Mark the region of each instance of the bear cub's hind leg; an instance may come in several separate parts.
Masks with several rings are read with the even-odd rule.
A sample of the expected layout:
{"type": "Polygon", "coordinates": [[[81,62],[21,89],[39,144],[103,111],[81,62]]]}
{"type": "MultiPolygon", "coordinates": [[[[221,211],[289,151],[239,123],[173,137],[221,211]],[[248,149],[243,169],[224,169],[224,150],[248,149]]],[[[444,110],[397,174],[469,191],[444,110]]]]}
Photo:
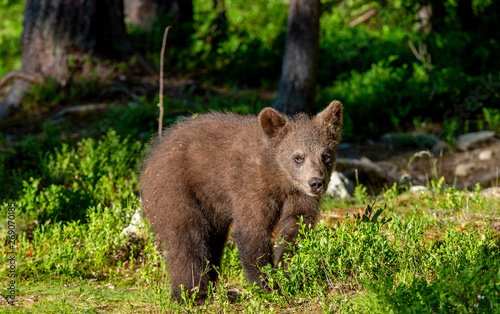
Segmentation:
{"type": "Polygon", "coordinates": [[[182,301],[182,291],[180,287],[182,284],[185,291],[191,294],[198,290],[198,301],[201,302],[205,300],[207,296],[209,281],[215,282],[218,275],[214,267],[219,267],[220,265],[224,244],[227,236],[227,232],[214,232],[206,219],[198,209],[190,207],[183,210],[185,219],[175,221],[175,225],[169,226],[171,231],[166,234],[166,239],[167,258],[170,270],[172,291],[175,298],[182,301]]]}

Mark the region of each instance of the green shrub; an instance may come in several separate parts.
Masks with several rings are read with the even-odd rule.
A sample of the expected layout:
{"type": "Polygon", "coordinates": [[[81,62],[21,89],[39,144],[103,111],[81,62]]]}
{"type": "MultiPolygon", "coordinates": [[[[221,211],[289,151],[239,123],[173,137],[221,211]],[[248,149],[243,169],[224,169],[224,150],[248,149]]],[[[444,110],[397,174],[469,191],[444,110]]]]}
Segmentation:
{"type": "MultiPolygon", "coordinates": [[[[5,199],[12,197],[15,201],[17,210],[25,222],[38,220],[39,224],[49,220],[58,221],[85,220],[85,209],[99,204],[107,206],[111,204],[125,206],[130,198],[134,197],[138,182],[137,175],[135,168],[139,161],[144,146],[139,142],[120,138],[114,131],[110,131],[97,143],[92,139],[85,139],[78,143],[76,149],[63,142],[57,144],[58,138],[50,134],[43,138],[34,137],[19,144],[19,150],[25,150],[23,158],[19,158],[20,155],[12,154],[6,158],[12,166],[6,174],[5,183],[15,183],[14,187],[5,199]]],[[[7,204],[0,205],[0,212],[7,211],[7,204]]],[[[17,150],[17,154],[24,153],[17,150]]]]}
{"type": "Polygon", "coordinates": [[[352,136],[355,129],[356,134],[362,133],[376,135],[388,130],[394,121],[404,120],[411,121],[412,117],[421,111],[427,106],[425,98],[425,91],[429,90],[428,81],[428,76],[422,66],[414,63],[410,69],[406,64],[400,67],[391,66],[398,56],[392,56],[387,59],[372,65],[371,69],[363,73],[353,70],[349,78],[343,81],[335,81],[333,86],[320,90],[317,99],[317,103],[325,103],[330,99],[341,99],[345,106],[344,114],[347,121],[351,121],[353,130],[346,130],[346,137],[352,136]]]}
{"type": "Polygon", "coordinates": [[[428,242],[425,236],[423,221],[417,218],[412,218],[406,222],[393,214],[393,221],[377,218],[382,210],[377,210],[373,217],[370,205],[362,218],[358,215],[355,220],[346,220],[330,229],[321,222],[314,230],[300,224],[301,229],[294,255],[285,257],[287,267],[274,269],[266,266],[265,271],[272,285],[288,298],[295,298],[306,295],[315,296],[326,289],[337,291],[343,286],[358,289],[363,286],[367,291],[366,295],[361,295],[352,305],[362,311],[374,312],[437,312],[442,311],[489,312],[500,306],[500,250],[491,230],[484,232],[471,228],[451,228],[447,230],[442,240],[428,242]]]}

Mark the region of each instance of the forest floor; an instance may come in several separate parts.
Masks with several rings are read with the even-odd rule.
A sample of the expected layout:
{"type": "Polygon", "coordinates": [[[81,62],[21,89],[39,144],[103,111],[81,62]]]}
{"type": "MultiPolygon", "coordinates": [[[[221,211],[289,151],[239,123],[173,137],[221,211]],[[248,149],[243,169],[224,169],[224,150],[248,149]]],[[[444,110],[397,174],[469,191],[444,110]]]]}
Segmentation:
{"type": "MultiPolygon", "coordinates": [[[[9,307],[0,296],[0,311],[11,313],[53,312],[142,313],[283,313],[390,312],[411,311],[489,312],[500,306],[500,258],[499,243],[500,235],[499,198],[484,197],[478,190],[466,191],[454,189],[454,183],[470,182],[497,169],[500,164],[500,143],[495,139],[469,151],[433,155],[426,151],[393,147],[383,143],[369,141],[365,144],[347,143],[338,152],[338,157],[346,159],[368,158],[385,170],[415,178],[414,184],[427,186],[428,192],[412,193],[407,185],[390,184],[374,175],[359,172],[359,183],[352,198],[342,200],[326,197],[321,204],[321,219],[317,229],[304,235],[290,264],[292,271],[266,269],[267,273],[279,289],[270,294],[260,292],[247,284],[239,263],[238,250],[231,240],[226,246],[218,285],[211,303],[200,307],[188,298],[179,304],[169,300],[168,273],[159,246],[148,226],[139,237],[122,236],[122,232],[139,206],[136,166],[150,134],[155,133],[157,104],[118,104],[102,102],[78,103],[88,109],[59,114],[65,109],[56,104],[29,119],[18,116],[0,127],[2,134],[1,149],[6,167],[1,167],[0,184],[11,184],[0,210],[5,217],[12,203],[16,209],[16,223],[18,227],[16,307],[9,307]],[[460,164],[469,165],[467,175],[457,178],[454,173],[460,164]],[[231,288],[242,292],[234,301],[230,299],[227,292],[231,288]],[[489,159],[479,160],[479,153],[491,151],[489,159]]],[[[234,109],[238,113],[255,112],[270,104],[249,92],[244,95],[245,103],[236,101],[232,96],[198,96],[183,100],[170,100],[168,123],[189,112],[234,109]]],[[[7,266],[8,252],[5,248],[0,255],[0,265],[7,266]]],[[[7,230],[0,224],[0,241],[7,243],[7,230]]],[[[7,267],[1,267],[0,272],[7,283],[7,267]]],[[[8,286],[4,284],[1,296],[8,296],[8,286]]]]}

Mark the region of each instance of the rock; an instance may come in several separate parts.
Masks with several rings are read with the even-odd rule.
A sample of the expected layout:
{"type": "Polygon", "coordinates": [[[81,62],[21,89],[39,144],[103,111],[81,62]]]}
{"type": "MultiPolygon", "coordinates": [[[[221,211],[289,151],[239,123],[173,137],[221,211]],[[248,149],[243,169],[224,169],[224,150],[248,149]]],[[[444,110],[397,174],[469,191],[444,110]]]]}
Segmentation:
{"type": "Polygon", "coordinates": [[[433,194],[432,193],[426,186],[416,185],[414,186],[412,186],[409,191],[410,193],[419,195],[422,193],[429,195],[433,194]]]}
{"type": "Polygon", "coordinates": [[[413,137],[413,141],[416,147],[423,149],[427,148],[428,149],[433,147],[440,141],[439,138],[434,135],[430,134],[415,134],[413,137]]]}
{"type": "Polygon", "coordinates": [[[495,132],[491,131],[483,131],[479,132],[476,132],[464,134],[459,136],[456,140],[456,144],[458,149],[462,151],[466,151],[473,148],[479,144],[489,140],[493,139],[495,135],[495,132]]]}
{"type": "Polygon", "coordinates": [[[478,157],[480,161],[481,160],[490,160],[492,158],[493,154],[492,150],[487,149],[480,152],[478,157]]]}
{"type": "Polygon", "coordinates": [[[374,141],[370,139],[366,139],[364,142],[364,145],[370,146],[374,146],[375,144],[375,142],[374,141]]]}
{"type": "Polygon", "coordinates": [[[479,194],[484,197],[487,198],[489,198],[500,197],[500,187],[491,187],[480,191],[480,193],[479,194]]]}
{"type": "Polygon", "coordinates": [[[338,198],[343,199],[350,197],[354,191],[354,187],[351,181],[344,176],[341,172],[333,171],[331,177],[327,190],[325,193],[327,195],[338,198]]]}
{"type": "Polygon", "coordinates": [[[141,214],[141,210],[142,209],[138,208],[132,217],[130,224],[123,230],[121,234],[122,236],[126,236],[129,234],[142,234],[142,230],[144,227],[144,222],[141,214]]]}
{"type": "Polygon", "coordinates": [[[414,135],[405,133],[387,133],[382,135],[380,139],[381,142],[386,144],[401,147],[415,147],[421,149],[427,149],[433,147],[440,140],[434,135],[420,134],[418,133],[414,135]]]}
{"type": "Polygon", "coordinates": [[[337,146],[337,150],[346,150],[351,148],[351,144],[347,143],[341,143],[337,146]]]}
{"type": "Polygon", "coordinates": [[[469,175],[471,171],[474,167],[474,163],[469,163],[465,164],[458,164],[455,169],[455,176],[461,177],[465,177],[469,175]]]}
{"type": "Polygon", "coordinates": [[[450,144],[444,141],[439,141],[432,147],[431,152],[433,154],[440,154],[441,152],[445,153],[453,151],[452,150],[452,148],[450,144]]]}

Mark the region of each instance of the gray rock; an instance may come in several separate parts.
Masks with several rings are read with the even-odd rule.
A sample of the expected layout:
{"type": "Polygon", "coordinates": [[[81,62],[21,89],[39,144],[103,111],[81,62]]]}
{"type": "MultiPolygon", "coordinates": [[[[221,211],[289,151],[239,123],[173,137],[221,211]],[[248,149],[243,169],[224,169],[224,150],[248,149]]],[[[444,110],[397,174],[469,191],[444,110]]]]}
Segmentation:
{"type": "Polygon", "coordinates": [[[420,134],[418,133],[413,135],[405,133],[387,133],[381,136],[380,141],[385,144],[390,145],[402,147],[414,147],[422,149],[430,148],[434,146],[440,140],[434,135],[420,134]]]}
{"type": "Polygon", "coordinates": [[[370,146],[374,146],[375,144],[375,142],[374,141],[370,139],[366,139],[364,142],[364,145],[370,146]]]}
{"type": "Polygon", "coordinates": [[[465,177],[469,175],[471,171],[474,167],[474,163],[468,163],[464,164],[458,164],[455,169],[455,176],[461,177],[465,177]]]}
{"type": "Polygon", "coordinates": [[[481,191],[479,194],[484,197],[487,198],[500,198],[500,187],[491,187],[481,191]]]}
{"type": "Polygon", "coordinates": [[[345,150],[351,148],[351,144],[347,143],[341,143],[337,146],[337,150],[345,150]]]}
{"type": "Polygon", "coordinates": [[[416,147],[423,149],[424,148],[431,148],[435,145],[440,141],[438,137],[432,134],[415,134],[413,137],[413,141],[416,147]]]}
{"type": "Polygon", "coordinates": [[[492,150],[487,149],[480,152],[478,157],[480,161],[481,160],[490,160],[492,158],[493,154],[492,150]]]}
{"type": "Polygon", "coordinates": [[[417,186],[412,186],[409,191],[410,193],[420,195],[422,193],[429,195],[433,194],[432,193],[426,186],[416,185],[417,186]]]}
{"type": "Polygon", "coordinates": [[[126,236],[129,234],[135,234],[139,235],[142,234],[142,230],[144,227],[144,222],[141,214],[141,210],[142,209],[138,208],[132,217],[130,224],[124,229],[123,230],[121,234],[122,236],[126,236]]]}
{"type": "Polygon", "coordinates": [[[476,132],[464,134],[459,136],[456,140],[457,148],[462,151],[466,151],[473,148],[479,144],[493,139],[495,135],[495,132],[491,131],[483,131],[479,132],[476,132]]]}
{"type": "Polygon", "coordinates": [[[453,151],[452,150],[452,148],[450,144],[444,141],[439,141],[432,147],[431,152],[431,153],[436,154],[440,154],[441,152],[445,153],[453,151]]]}
{"type": "Polygon", "coordinates": [[[331,177],[327,190],[325,193],[327,195],[338,198],[343,199],[350,197],[354,191],[354,186],[351,181],[346,178],[341,172],[333,171],[331,177]]]}

